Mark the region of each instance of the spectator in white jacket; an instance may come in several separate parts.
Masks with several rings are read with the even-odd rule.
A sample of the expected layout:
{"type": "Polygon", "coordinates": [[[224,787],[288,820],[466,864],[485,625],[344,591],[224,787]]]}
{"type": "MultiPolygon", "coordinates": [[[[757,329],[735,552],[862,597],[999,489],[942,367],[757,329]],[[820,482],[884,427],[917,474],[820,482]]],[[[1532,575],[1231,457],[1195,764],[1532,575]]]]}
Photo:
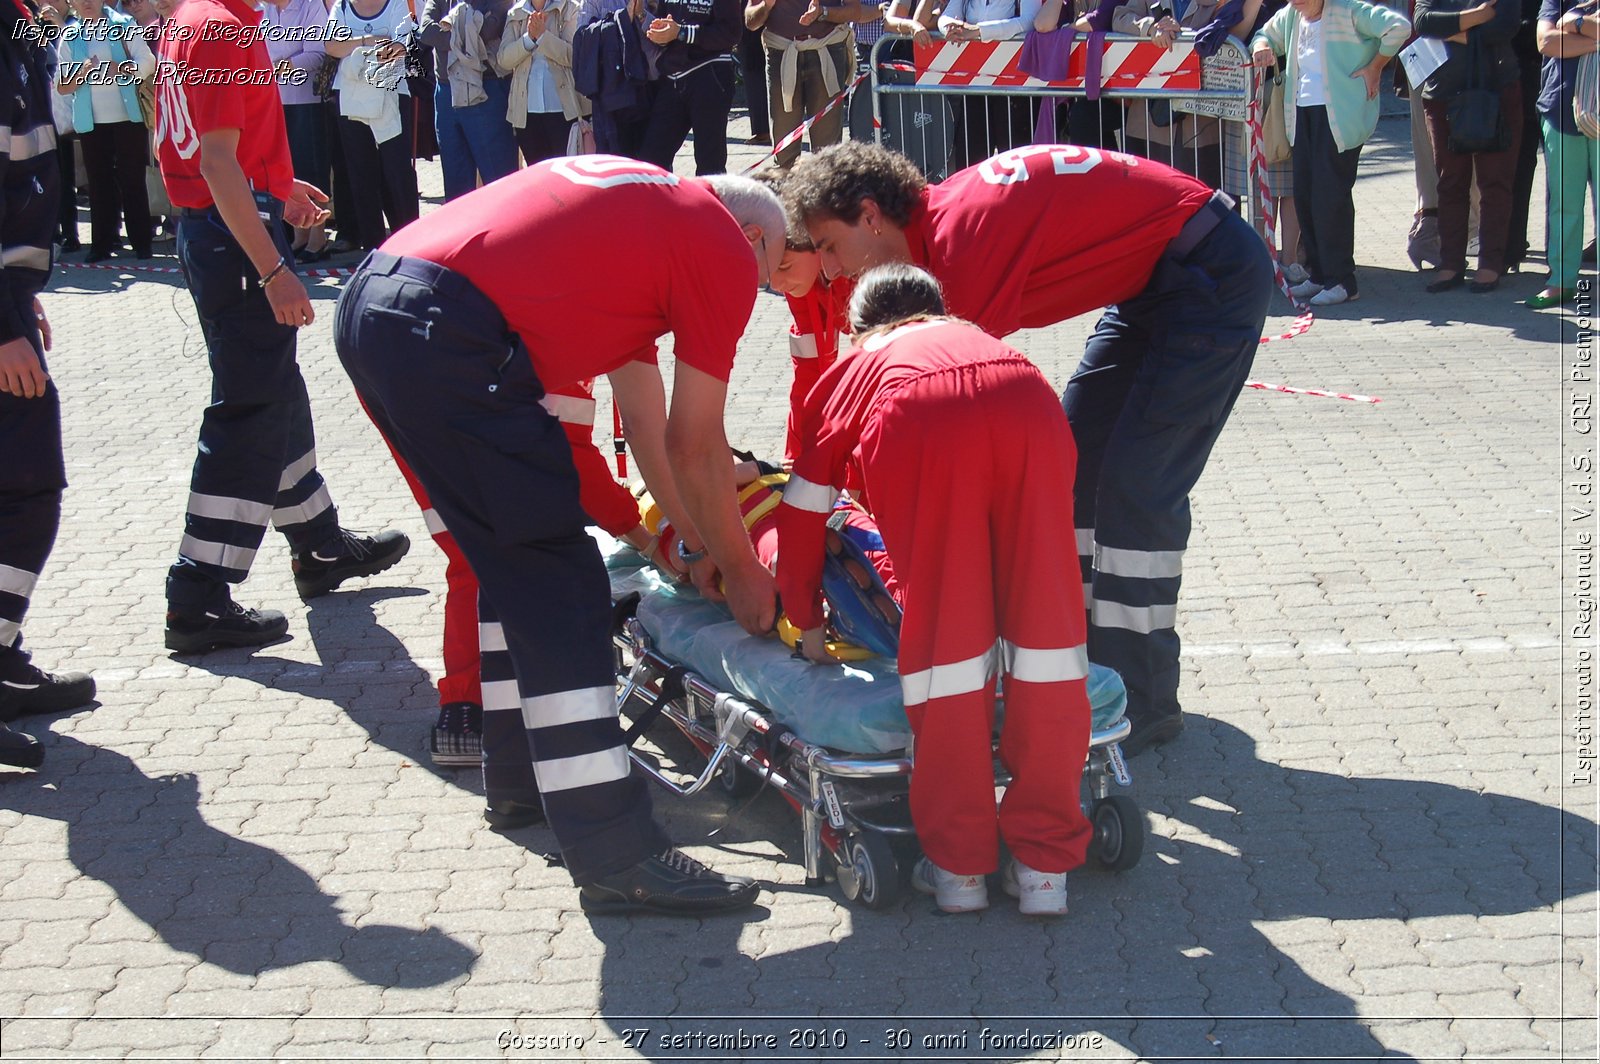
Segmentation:
{"type": "Polygon", "coordinates": [[[576,0],[519,0],[510,10],[497,61],[509,72],[511,88],[507,116],[526,165],[566,154],[573,123],[590,113],[590,102],[576,92],[572,68],[574,39],[579,21],[579,6],[576,0]]]}

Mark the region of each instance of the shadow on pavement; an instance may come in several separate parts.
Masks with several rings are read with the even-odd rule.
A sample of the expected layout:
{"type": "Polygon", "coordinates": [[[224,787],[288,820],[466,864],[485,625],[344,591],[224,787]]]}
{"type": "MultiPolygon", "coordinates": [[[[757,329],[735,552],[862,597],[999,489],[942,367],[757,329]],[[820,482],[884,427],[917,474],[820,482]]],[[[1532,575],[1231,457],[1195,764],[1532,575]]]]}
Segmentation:
{"type": "MultiPolygon", "coordinates": [[[[473,791],[481,791],[481,775],[475,770],[442,768],[431,763],[427,744],[438,713],[438,693],[428,673],[412,659],[404,643],[377,620],[375,606],[384,600],[429,594],[425,589],[410,587],[374,587],[348,592],[336,592],[307,604],[304,621],[320,664],[310,664],[258,653],[229,651],[179,659],[190,666],[222,676],[233,676],[336,705],[374,741],[439,777],[473,791]]],[[[298,620],[291,615],[291,632],[298,620]]]]}
{"type": "Polygon", "coordinates": [[[375,986],[423,987],[442,984],[468,973],[476,962],[475,952],[441,932],[377,924],[353,927],[339,914],[334,897],[324,893],[310,875],[270,848],[240,839],[209,824],[200,812],[200,791],[194,775],[147,777],[130,758],[108,749],[87,746],[69,735],[57,735],[40,778],[62,779],[62,787],[10,791],[8,806],[21,813],[62,820],[67,828],[68,858],[81,872],[110,886],[120,903],[171,947],[235,973],[251,975],[312,961],[335,961],[358,979],[375,986]]]}
{"type": "MultiPolygon", "coordinates": [[[[1253,739],[1229,723],[1193,716],[1182,740],[1134,763],[1136,799],[1178,823],[1150,840],[1142,864],[1118,877],[1090,867],[1072,876],[1072,914],[1060,922],[1029,922],[992,882],[990,911],[947,918],[915,894],[884,913],[841,907],[832,891],[780,886],[771,907],[783,915],[781,933],[735,917],[685,924],[650,918],[599,917],[591,922],[604,947],[602,1015],[620,1039],[649,1026],[645,1055],[660,1061],[684,1059],[686,1046],[666,1046],[660,1038],[742,1030],[788,1038],[790,1029],[848,1038],[852,1053],[886,1057],[928,1053],[923,1034],[967,1038],[939,1048],[969,1050],[973,1058],[1011,1059],[979,1044],[979,1031],[1050,1038],[1063,1053],[1117,1043],[1144,1057],[1407,1058],[1382,1044],[1357,1011],[1358,989],[1332,926],[1269,937],[1259,925],[1289,920],[1392,921],[1398,943],[1411,944],[1401,921],[1425,917],[1503,915],[1548,910],[1560,900],[1595,890],[1594,822],[1537,802],[1425,781],[1344,777],[1258,761],[1253,739]],[[913,1039],[907,1052],[889,1048],[902,1029],[913,1039]],[[1286,952],[1272,938],[1291,938],[1286,952]]],[[[733,852],[751,838],[775,839],[789,854],[799,854],[797,818],[771,795],[720,840],[733,852]]],[[[720,815],[702,800],[687,821],[671,806],[675,836],[685,842],[720,815]]],[[[1429,989],[1411,984],[1384,993],[1429,989]]]]}

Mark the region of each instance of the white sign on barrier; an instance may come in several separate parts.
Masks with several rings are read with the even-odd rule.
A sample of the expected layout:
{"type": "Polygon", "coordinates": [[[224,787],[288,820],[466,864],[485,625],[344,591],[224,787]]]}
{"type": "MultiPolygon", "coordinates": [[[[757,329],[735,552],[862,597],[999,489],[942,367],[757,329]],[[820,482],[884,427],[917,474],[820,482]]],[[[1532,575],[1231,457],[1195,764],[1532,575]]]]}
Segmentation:
{"type": "Polygon", "coordinates": [[[1247,97],[1249,74],[1249,57],[1230,40],[1212,56],[1202,60],[1202,89],[1208,91],[1226,91],[1232,98],[1224,99],[1191,98],[1172,101],[1173,110],[1191,114],[1214,117],[1240,122],[1247,121],[1247,97]]]}

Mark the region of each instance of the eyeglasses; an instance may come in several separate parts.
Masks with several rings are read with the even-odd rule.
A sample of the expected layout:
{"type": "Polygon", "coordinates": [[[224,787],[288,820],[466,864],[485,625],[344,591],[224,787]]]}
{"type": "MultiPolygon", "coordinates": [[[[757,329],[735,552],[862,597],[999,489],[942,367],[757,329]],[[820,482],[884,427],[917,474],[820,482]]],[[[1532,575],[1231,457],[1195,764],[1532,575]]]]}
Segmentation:
{"type": "Polygon", "coordinates": [[[766,241],[764,233],[758,238],[758,244],[761,270],[764,276],[763,289],[770,294],[776,294],[771,284],[771,274],[770,261],[767,257],[766,241]]]}

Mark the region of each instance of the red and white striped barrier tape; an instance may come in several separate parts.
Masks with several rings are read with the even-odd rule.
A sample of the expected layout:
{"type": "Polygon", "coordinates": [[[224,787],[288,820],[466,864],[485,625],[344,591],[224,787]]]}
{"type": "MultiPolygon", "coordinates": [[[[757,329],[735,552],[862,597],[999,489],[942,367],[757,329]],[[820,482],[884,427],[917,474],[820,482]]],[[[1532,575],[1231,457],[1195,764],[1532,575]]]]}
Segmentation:
{"type": "Polygon", "coordinates": [[[1262,344],[1291,339],[1301,335],[1308,331],[1315,320],[1314,316],[1308,308],[1295,319],[1287,330],[1281,333],[1260,338],[1259,343],[1262,344]]]}
{"type": "MultiPolygon", "coordinates": [[[[91,263],[67,261],[56,261],[55,266],[66,268],[97,270],[125,273],[151,273],[171,275],[181,275],[182,271],[179,267],[158,266],[139,263],[91,263]]],[[[335,278],[351,276],[357,271],[354,266],[295,270],[298,276],[312,278],[335,278]]]]}
{"type": "Polygon", "coordinates": [[[868,77],[870,72],[861,72],[845,88],[813,115],[806,119],[802,124],[775,143],[769,152],[743,170],[742,174],[752,173],[784,150],[798,142],[818,120],[840,105],[858,85],[868,77]]]}
{"type": "MultiPolygon", "coordinates": [[[[1018,65],[1025,41],[935,41],[913,47],[918,86],[1029,87],[1083,87],[1088,66],[1088,40],[1075,41],[1069,56],[1066,78],[1047,82],[1024,73],[1018,65]]],[[[1180,41],[1168,48],[1151,41],[1106,40],[1101,58],[1101,85],[1114,88],[1144,90],[1200,90],[1203,64],[1191,41],[1180,41]]]]}
{"type": "Polygon", "coordinates": [[[1284,394],[1331,398],[1370,404],[1382,402],[1379,397],[1337,392],[1323,389],[1303,389],[1281,384],[1247,380],[1244,387],[1255,389],[1276,392],[1284,394]]]}
{"type": "Polygon", "coordinates": [[[1254,89],[1248,112],[1248,129],[1250,141],[1250,169],[1256,180],[1257,194],[1257,205],[1267,237],[1268,250],[1273,263],[1275,278],[1281,291],[1301,315],[1296,324],[1288,333],[1275,337],[1263,338],[1262,343],[1273,339],[1286,339],[1302,334],[1309,328],[1314,318],[1308,306],[1293,295],[1277,252],[1277,236],[1274,212],[1270,207],[1272,200],[1267,179],[1267,164],[1264,157],[1263,142],[1262,113],[1264,96],[1264,69],[1256,67],[1254,71],[1254,89]]]}
{"type": "Polygon", "coordinates": [[[177,267],[167,267],[139,264],[117,264],[58,261],[54,264],[58,267],[121,272],[137,272],[167,274],[181,274],[181,270],[177,267]]]}

